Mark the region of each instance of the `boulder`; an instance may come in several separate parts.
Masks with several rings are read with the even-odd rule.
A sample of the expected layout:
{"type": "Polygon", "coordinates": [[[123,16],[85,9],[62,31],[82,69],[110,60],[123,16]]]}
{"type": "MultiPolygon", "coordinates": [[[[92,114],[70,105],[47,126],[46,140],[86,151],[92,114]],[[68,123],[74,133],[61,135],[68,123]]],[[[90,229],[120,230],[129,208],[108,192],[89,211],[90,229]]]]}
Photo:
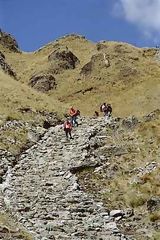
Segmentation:
{"type": "Polygon", "coordinates": [[[35,75],[30,78],[29,82],[29,86],[30,86],[39,91],[44,92],[48,92],[50,90],[55,89],[57,84],[56,85],[56,80],[52,74],[38,74],[40,75],[35,75]]]}
{"type": "Polygon", "coordinates": [[[160,209],[160,197],[156,196],[151,198],[147,201],[147,210],[150,212],[159,211],[160,209]]]}
{"type": "Polygon", "coordinates": [[[113,218],[117,217],[121,216],[121,218],[124,214],[125,213],[121,210],[112,210],[110,213],[110,217],[115,217],[113,218]]]}
{"type": "Polygon", "coordinates": [[[67,69],[75,69],[76,65],[80,62],[78,58],[69,50],[67,49],[69,48],[64,48],[66,49],[58,49],[54,51],[48,56],[48,60],[51,61],[52,61],[58,62],[59,67],[66,70],[67,69]]]}
{"type": "Polygon", "coordinates": [[[44,120],[43,124],[43,128],[48,129],[52,126],[51,125],[49,121],[45,120],[44,120]]]}

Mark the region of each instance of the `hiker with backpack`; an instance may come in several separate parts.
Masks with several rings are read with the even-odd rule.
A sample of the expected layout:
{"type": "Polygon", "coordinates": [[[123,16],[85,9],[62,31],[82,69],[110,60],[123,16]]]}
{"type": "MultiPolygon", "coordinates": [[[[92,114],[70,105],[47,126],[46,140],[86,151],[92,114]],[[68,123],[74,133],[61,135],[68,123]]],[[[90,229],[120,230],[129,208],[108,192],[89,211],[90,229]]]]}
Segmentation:
{"type": "Polygon", "coordinates": [[[106,106],[105,113],[105,120],[107,123],[111,123],[110,122],[112,111],[112,109],[111,104],[107,104],[106,106]]]}
{"type": "Polygon", "coordinates": [[[74,106],[72,106],[69,111],[69,114],[71,118],[71,122],[73,126],[77,125],[78,127],[77,116],[80,115],[80,111],[78,110],[76,110],[72,107],[74,106]]]}
{"type": "Polygon", "coordinates": [[[112,113],[112,109],[111,104],[109,104],[103,103],[100,107],[100,111],[103,112],[105,119],[105,120],[108,124],[110,121],[109,122],[112,113]]]}
{"type": "Polygon", "coordinates": [[[71,140],[72,139],[73,139],[71,134],[72,128],[72,124],[70,120],[69,119],[68,117],[64,123],[64,129],[66,136],[67,141],[69,136],[71,140]]]}

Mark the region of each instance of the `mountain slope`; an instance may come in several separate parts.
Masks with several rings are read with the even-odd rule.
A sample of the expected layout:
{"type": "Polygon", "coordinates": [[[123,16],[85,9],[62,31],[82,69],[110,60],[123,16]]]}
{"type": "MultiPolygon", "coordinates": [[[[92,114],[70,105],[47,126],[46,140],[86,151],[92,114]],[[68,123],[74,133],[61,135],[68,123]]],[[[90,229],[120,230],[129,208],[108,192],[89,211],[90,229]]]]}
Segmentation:
{"type": "MultiPolygon", "coordinates": [[[[21,119],[26,120],[26,115],[24,115],[18,110],[21,108],[31,107],[33,111],[38,111],[43,110],[54,111],[59,105],[59,110],[60,108],[60,104],[55,100],[50,98],[46,95],[38,92],[21,83],[17,81],[16,81],[2,71],[0,71],[0,100],[1,104],[0,106],[1,118],[4,119],[8,117],[14,118],[17,119],[21,119]]],[[[32,119],[32,116],[28,116],[28,119],[32,119]]]]}
{"type": "Polygon", "coordinates": [[[105,101],[112,103],[115,115],[126,116],[131,114],[142,115],[147,113],[158,107],[160,97],[159,93],[160,87],[160,71],[158,57],[159,50],[155,49],[144,49],[138,48],[126,43],[110,42],[101,42],[96,44],[87,40],[83,36],[68,35],[53,42],[32,53],[16,53],[0,46],[0,50],[2,50],[5,55],[8,62],[16,72],[18,80],[28,85],[30,78],[39,74],[51,74],[54,76],[57,86],[46,94],[68,106],[71,104],[81,109],[82,113],[89,115],[92,115],[95,110],[99,109],[100,103],[105,101]],[[68,67],[69,58],[66,51],[69,51],[75,55],[79,61],[73,69],[68,67]],[[51,54],[55,54],[55,57],[51,60],[48,59],[51,54]],[[54,52],[58,52],[57,56],[54,52]]]}
{"type": "Polygon", "coordinates": [[[28,231],[32,232],[34,239],[63,239],[74,240],[109,239],[116,240],[125,239],[129,240],[133,239],[140,240],[144,239],[156,240],[154,236],[158,234],[158,223],[160,216],[158,211],[160,206],[159,195],[159,158],[160,150],[157,146],[160,140],[158,119],[159,120],[160,112],[157,111],[142,119],[131,118],[123,119],[112,119],[110,125],[106,125],[103,118],[83,118],[79,119],[79,126],[73,129],[73,139],[67,141],[61,125],[50,128],[42,138],[29,149],[19,156],[18,161],[14,167],[9,168],[5,176],[3,184],[6,188],[3,195],[8,203],[8,207],[16,218],[28,231]]]}
{"type": "Polygon", "coordinates": [[[139,240],[146,239],[155,240],[159,239],[159,180],[159,165],[160,123],[159,119],[160,81],[160,57],[159,49],[147,49],[138,48],[126,43],[110,42],[104,41],[96,44],[87,40],[83,37],[72,34],[52,42],[32,53],[26,53],[19,50],[17,42],[10,34],[0,33],[0,160],[0,239],[31,239],[32,237],[16,223],[12,225],[12,217],[20,223],[38,239],[55,239],[77,239],[107,239],[127,239],[134,239],[139,240]],[[66,141],[64,132],[61,123],[71,104],[79,109],[84,117],[80,118],[78,128],[73,128],[74,140],[66,141]],[[113,107],[113,117],[108,125],[101,116],[97,118],[90,117],[99,107],[102,102],[110,102],[113,107]],[[10,215],[2,214],[7,211],[10,215]]]}

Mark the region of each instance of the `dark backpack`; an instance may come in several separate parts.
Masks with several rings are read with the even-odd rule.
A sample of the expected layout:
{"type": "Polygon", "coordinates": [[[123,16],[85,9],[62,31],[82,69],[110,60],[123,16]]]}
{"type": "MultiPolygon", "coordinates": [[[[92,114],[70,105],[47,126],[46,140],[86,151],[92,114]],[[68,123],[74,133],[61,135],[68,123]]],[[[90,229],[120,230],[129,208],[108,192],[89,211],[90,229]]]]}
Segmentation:
{"type": "Polygon", "coordinates": [[[76,116],[80,116],[80,110],[77,110],[76,115],[76,116]]]}
{"type": "Polygon", "coordinates": [[[112,112],[112,108],[110,104],[107,108],[107,112],[113,113],[112,112]]]}

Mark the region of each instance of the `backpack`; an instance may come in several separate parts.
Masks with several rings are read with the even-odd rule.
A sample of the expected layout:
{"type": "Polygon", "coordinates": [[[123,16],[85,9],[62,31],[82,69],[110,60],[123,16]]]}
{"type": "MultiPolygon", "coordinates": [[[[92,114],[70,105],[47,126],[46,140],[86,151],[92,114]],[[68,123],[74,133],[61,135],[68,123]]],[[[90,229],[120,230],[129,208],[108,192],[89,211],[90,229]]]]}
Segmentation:
{"type": "Polygon", "coordinates": [[[108,105],[107,110],[108,112],[112,113],[112,109],[111,105],[108,105]]]}
{"type": "Polygon", "coordinates": [[[76,116],[80,116],[80,110],[77,110],[76,112],[76,116]]]}

